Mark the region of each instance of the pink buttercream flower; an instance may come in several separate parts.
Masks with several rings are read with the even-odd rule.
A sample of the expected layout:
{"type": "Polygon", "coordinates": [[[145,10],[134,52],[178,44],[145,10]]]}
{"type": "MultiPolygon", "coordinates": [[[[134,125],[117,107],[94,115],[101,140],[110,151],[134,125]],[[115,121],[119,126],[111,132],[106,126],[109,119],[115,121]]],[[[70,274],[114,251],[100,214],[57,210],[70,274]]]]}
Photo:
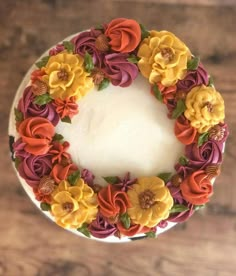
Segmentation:
{"type": "Polygon", "coordinates": [[[57,45],[49,51],[49,54],[50,56],[55,55],[65,50],[65,48],[63,44],[59,44],[57,45]]]}
{"type": "Polygon", "coordinates": [[[127,61],[128,55],[126,54],[117,53],[113,53],[111,54],[107,54],[104,59],[104,63],[105,67],[104,66],[103,70],[105,74],[111,81],[111,82],[114,86],[118,86],[125,87],[129,86],[137,76],[138,74],[138,69],[136,65],[127,61]]]}

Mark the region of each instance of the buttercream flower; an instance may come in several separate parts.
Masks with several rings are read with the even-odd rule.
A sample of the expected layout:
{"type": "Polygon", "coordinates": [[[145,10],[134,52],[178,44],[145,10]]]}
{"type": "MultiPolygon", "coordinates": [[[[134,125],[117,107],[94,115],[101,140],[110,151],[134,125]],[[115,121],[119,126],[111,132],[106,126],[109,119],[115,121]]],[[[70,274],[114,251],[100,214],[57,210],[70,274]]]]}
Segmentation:
{"type": "Polygon", "coordinates": [[[131,189],[129,189],[127,193],[131,204],[131,208],[128,208],[127,212],[131,219],[133,223],[148,227],[153,227],[157,225],[160,221],[165,219],[169,217],[169,212],[173,205],[173,199],[170,193],[163,180],[157,177],[144,177],[138,179],[137,184],[134,184],[131,189]]]}
{"type": "Polygon", "coordinates": [[[192,144],[195,141],[197,133],[197,130],[191,126],[189,121],[183,116],[181,116],[175,121],[175,125],[174,130],[175,135],[180,142],[186,145],[192,144]]]}
{"type": "Polygon", "coordinates": [[[70,155],[67,151],[70,145],[67,141],[66,141],[62,143],[58,142],[59,141],[55,141],[52,143],[52,147],[49,152],[51,155],[52,153],[52,162],[54,163],[56,162],[61,163],[65,161],[63,160],[68,160],[68,164],[69,164],[71,160],[71,156],[70,155]]]}
{"type": "Polygon", "coordinates": [[[128,56],[127,54],[113,53],[111,54],[107,54],[104,59],[104,66],[103,71],[107,77],[111,80],[111,82],[114,86],[118,86],[125,87],[129,86],[137,76],[138,74],[138,69],[136,65],[131,63],[127,61],[128,56]]]}
{"type": "Polygon", "coordinates": [[[210,129],[209,130],[209,139],[217,142],[222,144],[227,140],[229,133],[228,127],[226,123],[219,123],[219,124],[214,126],[210,129]]]}
{"type": "Polygon", "coordinates": [[[110,223],[99,213],[98,212],[96,219],[92,221],[88,227],[89,230],[92,235],[97,238],[105,238],[115,234],[117,231],[117,229],[115,225],[110,223]]]}
{"type": "Polygon", "coordinates": [[[186,105],[186,109],[184,114],[187,119],[191,121],[191,125],[197,129],[199,133],[203,133],[208,131],[212,127],[217,124],[223,121],[225,116],[224,109],[224,101],[220,93],[216,91],[213,87],[207,87],[203,85],[199,86],[193,88],[187,95],[185,103],[186,105]]]}
{"type": "Polygon", "coordinates": [[[182,193],[185,200],[195,205],[201,205],[206,203],[209,201],[209,197],[213,194],[213,187],[205,172],[203,170],[199,170],[194,172],[186,178],[183,181],[180,185],[180,188],[182,193]]]}
{"type": "Polygon", "coordinates": [[[156,32],[158,31],[151,31],[150,36],[146,38],[142,41],[138,51],[138,56],[140,59],[138,63],[138,66],[143,76],[149,79],[149,82],[153,84],[160,82],[165,86],[171,86],[177,83],[178,80],[184,79],[187,69],[187,61],[191,58],[191,54],[187,46],[178,38],[174,34],[170,32],[164,31],[156,32]]]}
{"type": "Polygon", "coordinates": [[[128,192],[126,191],[135,183],[136,183],[137,178],[136,180],[136,178],[130,178],[130,174],[128,171],[128,174],[127,172],[123,178],[117,177],[118,180],[117,183],[114,184],[115,187],[120,189],[122,191],[128,192]]]}
{"type": "Polygon", "coordinates": [[[15,156],[16,157],[20,159],[21,160],[25,158],[31,154],[25,151],[26,142],[25,144],[22,140],[22,138],[20,138],[16,140],[13,144],[13,149],[15,156]]]}
{"type": "Polygon", "coordinates": [[[85,182],[91,187],[93,187],[94,183],[94,179],[95,177],[92,173],[92,172],[87,169],[83,169],[81,173],[81,178],[84,179],[85,182]]]}
{"type": "Polygon", "coordinates": [[[32,187],[34,187],[38,186],[40,180],[44,175],[48,175],[50,172],[52,168],[52,156],[49,154],[47,154],[36,156],[30,154],[22,160],[18,167],[18,171],[20,175],[26,182],[28,184],[32,187]]]}
{"type": "Polygon", "coordinates": [[[40,69],[37,69],[32,72],[30,77],[32,81],[33,82],[37,80],[42,80],[42,76],[46,74],[45,73],[44,70],[40,69]]]}
{"type": "Polygon", "coordinates": [[[35,97],[32,90],[32,86],[28,86],[24,91],[23,95],[18,104],[18,109],[23,115],[24,119],[31,117],[40,117],[48,119],[55,127],[57,125],[59,121],[59,117],[56,111],[54,106],[50,103],[43,105],[38,105],[34,103],[35,97]]]}
{"type": "Polygon", "coordinates": [[[69,175],[78,170],[78,168],[75,164],[71,163],[72,164],[66,164],[68,165],[64,166],[61,164],[55,164],[53,167],[50,175],[53,177],[56,183],[60,183],[61,181],[66,180],[69,175]]]}
{"type": "Polygon", "coordinates": [[[25,119],[20,125],[18,130],[20,137],[21,135],[22,140],[26,145],[25,144],[24,150],[34,155],[41,155],[46,154],[49,150],[51,146],[50,144],[55,133],[54,127],[50,121],[44,118],[36,117],[32,117],[25,119]]]}
{"type": "Polygon", "coordinates": [[[130,225],[130,226],[127,230],[126,226],[125,228],[122,222],[118,222],[117,225],[118,231],[119,229],[120,234],[121,236],[121,234],[125,236],[131,237],[138,234],[150,232],[148,231],[152,230],[148,227],[139,225],[140,224],[134,224],[130,225]]]}
{"type": "Polygon", "coordinates": [[[100,211],[103,216],[107,218],[115,219],[118,215],[126,213],[127,208],[131,206],[130,205],[129,199],[126,192],[120,191],[116,189],[110,184],[108,186],[101,189],[98,194],[98,200],[100,208],[100,211]]]}
{"type": "Polygon", "coordinates": [[[168,221],[174,222],[176,223],[183,222],[190,218],[193,215],[194,211],[194,205],[188,202],[184,199],[180,189],[180,187],[177,187],[175,186],[170,182],[166,184],[174,200],[174,204],[178,204],[183,205],[189,208],[190,209],[185,211],[179,212],[171,213],[167,220],[168,221]]]}
{"type": "Polygon", "coordinates": [[[49,54],[51,56],[56,55],[61,52],[65,50],[65,48],[63,44],[57,44],[54,48],[50,49],[49,54]]]}
{"type": "Polygon", "coordinates": [[[177,86],[178,90],[184,91],[186,92],[190,91],[193,87],[201,85],[208,85],[209,79],[207,71],[205,69],[201,63],[200,63],[197,69],[195,70],[193,70],[187,71],[187,73],[184,79],[177,82],[177,86]]]}
{"type": "MultiPolygon", "coordinates": [[[[165,104],[168,104],[169,101],[173,101],[175,99],[176,91],[176,85],[171,86],[167,87],[166,87],[159,82],[159,83],[155,84],[157,85],[159,90],[160,90],[163,100],[164,105],[165,104]]],[[[153,86],[152,85],[151,92],[151,93],[155,95],[154,92],[153,86]]]]}
{"type": "Polygon", "coordinates": [[[67,98],[63,100],[59,98],[55,99],[52,104],[54,106],[57,113],[60,117],[62,119],[66,117],[68,117],[71,119],[74,115],[78,114],[78,104],[76,104],[75,99],[75,97],[70,97],[72,98],[67,98]]]}
{"type": "Polygon", "coordinates": [[[70,54],[66,52],[62,52],[58,54],[50,57],[47,63],[45,68],[43,68],[46,74],[41,79],[47,84],[49,88],[49,93],[53,99],[59,98],[63,100],[70,97],[74,96],[77,100],[82,97],[90,90],[93,88],[93,82],[91,77],[89,77],[89,73],[85,72],[83,65],[84,64],[84,60],[81,56],[77,55],[70,54]]]}
{"type": "Polygon", "coordinates": [[[222,161],[222,149],[220,144],[214,141],[208,141],[199,147],[197,143],[195,143],[186,146],[185,151],[186,156],[188,159],[188,164],[187,166],[195,170],[198,169],[202,169],[206,168],[209,164],[220,164],[222,161]]]}
{"type": "Polygon", "coordinates": [[[123,18],[118,18],[113,20],[108,24],[106,29],[105,34],[110,40],[109,44],[110,44],[112,50],[123,53],[133,52],[140,42],[141,38],[141,30],[139,25],[135,20],[123,18]]]}
{"type": "Polygon", "coordinates": [[[75,184],[74,186],[70,186],[70,185],[67,181],[63,181],[59,183],[58,189],[53,193],[53,202],[51,206],[51,212],[55,219],[57,224],[63,227],[67,228],[76,229],[81,227],[85,223],[91,223],[96,217],[98,211],[97,204],[97,196],[89,186],[80,178],[75,184]]]}

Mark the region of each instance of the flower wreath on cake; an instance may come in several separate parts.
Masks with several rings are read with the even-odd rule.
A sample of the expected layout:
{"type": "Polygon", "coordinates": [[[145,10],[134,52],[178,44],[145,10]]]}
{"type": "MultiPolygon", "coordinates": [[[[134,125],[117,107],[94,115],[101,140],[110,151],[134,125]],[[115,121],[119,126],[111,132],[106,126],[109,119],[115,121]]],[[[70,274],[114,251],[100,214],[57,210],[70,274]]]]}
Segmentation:
{"type": "Polygon", "coordinates": [[[13,157],[17,171],[31,188],[43,211],[49,212],[57,224],[65,228],[75,229],[87,236],[102,239],[110,236],[123,237],[133,237],[140,233],[142,237],[155,237],[157,227],[166,227],[169,222],[183,222],[193,215],[196,210],[204,206],[209,200],[213,192],[213,181],[219,174],[224,144],[228,135],[228,129],[224,121],[224,102],[220,93],[215,90],[213,83],[198,57],[194,56],[183,42],[170,31],[147,31],[142,25],[131,19],[117,18],[108,23],[77,34],[70,41],[64,41],[53,48],[35,65],[39,68],[32,71],[30,83],[25,89],[15,109],[15,117],[18,136],[13,144],[13,157]],[[55,127],[59,121],[70,124],[73,116],[78,116],[80,101],[95,85],[99,91],[111,85],[127,88],[140,73],[150,84],[150,91],[153,95],[153,100],[161,101],[167,108],[167,115],[170,120],[176,120],[173,133],[181,143],[185,145],[185,151],[175,166],[175,174],[164,171],[160,174],[147,177],[131,178],[128,167],[123,178],[113,175],[103,176],[108,185],[104,187],[94,183],[94,174],[87,168],[78,168],[68,152],[69,144],[60,133],[55,133],[55,127]]]}

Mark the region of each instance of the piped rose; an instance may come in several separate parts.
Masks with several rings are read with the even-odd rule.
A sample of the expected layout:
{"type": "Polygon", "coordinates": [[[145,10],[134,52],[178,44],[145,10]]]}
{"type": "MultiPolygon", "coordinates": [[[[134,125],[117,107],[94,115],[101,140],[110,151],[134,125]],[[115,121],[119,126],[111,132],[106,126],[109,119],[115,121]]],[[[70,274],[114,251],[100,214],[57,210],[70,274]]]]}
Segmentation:
{"type": "Polygon", "coordinates": [[[140,42],[141,38],[141,30],[139,25],[135,20],[123,18],[118,18],[113,20],[108,24],[106,29],[105,34],[110,40],[109,44],[110,44],[112,50],[117,51],[115,52],[125,53],[132,52],[137,47],[140,42]]]}
{"type": "Polygon", "coordinates": [[[52,176],[56,183],[60,183],[61,181],[66,180],[69,175],[78,170],[78,168],[75,164],[71,163],[64,166],[61,164],[55,164],[53,167],[50,175],[52,176]]]}
{"type": "Polygon", "coordinates": [[[127,61],[128,55],[126,54],[113,53],[105,56],[104,62],[104,66],[103,71],[107,77],[111,80],[111,82],[114,86],[118,86],[125,87],[129,86],[137,76],[138,74],[138,69],[136,65],[131,63],[127,61]]]}
{"type": "Polygon", "coordinates": [[[52,156],[50,154],[46,154],[44,155],[35,156],[31,155],[27,156],[19,165],[18,170],[21,177],[32,187],[37,187],[41,178],[45,175],[49,175],[52,168],[52,159],[51,161],[52,156]]]}
{"type": "Polygon", "coordinates": [[[32,91],[32,86],[28,86],[24,91],[23,96],[20,100],[18,106],[18,110],[23,113],[24,119],[31,117],[40,117],[48,119],[55,127],[58,124],[59,120],[59,116],[56,111],[53,105],[50,103],[43,105],[39,105],[34,103],[35,97],[32,91]]]}
{"type": "Polygon", "coordinates": [[[119,215],[125,213],[127,209],[130,205],[129,199],[126,192],[121,191],[117,190],[110,184],[106,187],[105,187],[99,191],[98,196],[98,200],[100,208],[100,211],[103,216],[107,218],[114,219],[119,215]]]}
{"type": "Polygon", "coordinates": [[[198,170],[200,171],[196,171],[190,175],[180,184],[180,188],[182,193],[185,200],[195,205],[201,205],[206,203],[209,201],[209,197],[213,194],[213,188],[211,183],[207,176],[203,170],[198,170]]]}
{"type": "Polygon", "coordinates": [[[49,150],[51,146],[50,144],[55,133],[54,127],[50,121],[44,118],[36,117],[32,117],[25,119],[20,125],[18,130],[23,142],[26,144],[24,148],[25,151],[30,153],[34,155],[41,155],[46,154],[49,150]]]}
{"type": "Polygon", "coordinates": [[[191,126],[189,121],[183,116],[181,116],[175,121],[175,125],[174,129],[175,135],[180,142],[186,145],[192,144],[195,140],[197,134],[197,130],[191,126]]]}

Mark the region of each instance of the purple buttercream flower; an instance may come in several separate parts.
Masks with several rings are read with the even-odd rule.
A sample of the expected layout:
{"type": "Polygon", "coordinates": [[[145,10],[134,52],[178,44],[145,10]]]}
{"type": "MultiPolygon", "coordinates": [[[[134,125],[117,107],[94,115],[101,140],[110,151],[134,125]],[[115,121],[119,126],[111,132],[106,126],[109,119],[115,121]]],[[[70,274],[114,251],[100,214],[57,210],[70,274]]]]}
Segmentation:
{"type": "Polygon", "coordinates": [[[117,231],[117,227],[116,229],[115,225],[111,224],[105,220],[105,218],[99,213],[98,212],[96,219],[90,223],[89,227],[88,228],[90,232],[94,237],[99,238],[105,238],[109,236],[114,235],[117,231]]]}
{"type": "Polygon", "coordinates": [[[194,205],[188,202],[184,199],[182,195],[179,187],[175,187],[170,181],[169,183],[168,181],[167,186],[174,200],[174,204],[178,204],[183,205],[189,208],[189,210],[184,211],[176,213],[172,213],[167,220],[168,221],[177,223],[186,221],[187,219],[193,215],[194,211],[194,205]]]}
{"type": "Polygon", "coordinates": [[[57,54],[65,50],[65,48],[63,44],[59,44],[57,45],[49,51],[49,55],[52,56],[57,54]]]}
{"type": "Polygon", "coordinates": [[[200,63],[197,69],[195,70],[193,70],[187,71],[187,73],[184,79],[177,82],[177,89],[180,90],[187,92],[191,90],[193,87],[198,86],[203,84],[206,85],[208,84],[209,80],[208,74],[201,63],[200,63]]]}
{"type": "Polygon", "coordinates": [[[93,187],[94,183],[94,179],[95,177],[92,173],[92,172],[86,169],[83,169],[81,173],[81,178],[91,187],[93,187]]]}
{"type": "Polygon", "coordinates": [[[13,143],[13,148],[15,155],[15,157],[19,158],[21,160],[29,156],[31,154],[29,153],[24,150],[26,143],[25,144],[22,140],[22,138],[20,138],[13,143]]]}
{"type": "Polygon", "coordinates": [[[91,29],[90,31],[82,32],[72,39],[72,43],[76,44],[75,45],[75,53],[80,54],[78,55],[84,56],[86,52],[90,54],[92,57],[94,65],[98,66],[96,67],[101,67],[102,65],[103,56],[104,56],[102,52],[97,49],[95,45],[95,42],[97,38],[102,32],[99,30],[91,29]]]}
{"type": "Polygon", "coordinates": [[[130,173],[128,173],[130,172],[126,173],[123,179],[118,177],[117,179],[118,179],[117,183],[114,184],[114,186],[119,187],[121,191],[127,192],[127,191],[131,185],[132,186],[135,182],[136,183],[137,178],[136,180],[136,177],[135,179],[131,179],[130,177],[130,173]]]}
{"type": "Polygon", "coordinates": [[[38,105],[34,103],[35,96],[32,91],[32,86],[29,86],[25,88],[23,95],[19,102],[18,107],[19,111],[23,113],[24,119],[25,119],[29,117],[36,117],[36,116],[45,118],[47,119],[55,126],[57,125],[60,119],[60,118],[56,111],[54,106],[50,103],[43,105],[38,105]]]}
{"type": "Polygon", "coordinates": [[[37,187],[41,178],[46,175],[49,175],[52,169],[52,156],[49,154],[35,156],[30,154],[30,155],[26,156],[19,165],[18,170],[19,173],[22,178],[32,187],[37,187]]]}
{"type": "Polygon", "coordinates": [[[111,54],[107,54],[104,59],[104,62],[105,68],[103,68],[103,71],[107,77],[111,80],[111,82],[114,86],[118,86],[125,87],[129,86],[138,75],[138,69],[136,65],[127,61],[128,55],[129,54],[117,53],[113,53],[111,54]]]}

